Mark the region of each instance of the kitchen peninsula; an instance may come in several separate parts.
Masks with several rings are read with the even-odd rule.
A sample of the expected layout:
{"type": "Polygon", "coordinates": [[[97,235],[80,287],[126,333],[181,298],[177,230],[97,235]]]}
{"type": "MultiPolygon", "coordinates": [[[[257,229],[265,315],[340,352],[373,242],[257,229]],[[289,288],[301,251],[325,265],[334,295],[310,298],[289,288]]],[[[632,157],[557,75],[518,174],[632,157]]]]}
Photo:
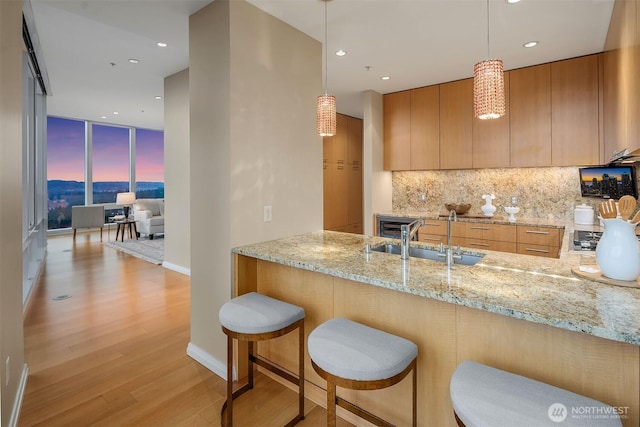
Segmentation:
{"type": "MultiPolygon", "coordinates": [[[[475,266],[456,266],[449,271],[444,263],[414,258],[403,262],[398,255],[374,252],[365,254],[365,245],[378,246],[391,239],[324,231],[234,248],[236,294],[256,291],[305,307],[306,312],[305,333],[332,317],[346,317],[410,339],[418,345],[418,417],[420,426],[455,426],[449,395],[449,380],[457,364],[464,360],[473,360],[555,385],[605,402],[621,409],[623,426],[637,426],[640,422],[640,290],[597,283],[575,277],[570,268],[579,264],[581,255],[567,251],[568,238],[565,233],[560,259],[554,259],[490,251],[475,266]]],[[[344,391],[347,396],[372,407],[398,425],[408,425],[410,384],[403,382],[390,389],[353,395],[344,391]]],[[[295,368],[295,361],[289,358],[297,344],[295,337],[284,337],[268,343],[260,343],[259,353],[286,367],[295,368]]],[[[325,405],[324,381],[316,375],[307,359],[305,369],[308,397],[319,404],[325,405]]]]}

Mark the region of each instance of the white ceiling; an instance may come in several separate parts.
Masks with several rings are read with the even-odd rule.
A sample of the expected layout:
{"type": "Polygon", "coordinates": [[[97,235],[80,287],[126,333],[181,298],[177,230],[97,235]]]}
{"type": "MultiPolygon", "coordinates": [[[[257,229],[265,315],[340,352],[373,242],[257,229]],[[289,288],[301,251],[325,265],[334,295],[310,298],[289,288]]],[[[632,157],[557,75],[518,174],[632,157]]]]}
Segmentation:
{"type": "MultiPolygon", "coordinates": [[[[30,0],[51,86],[48,114],[156,129],[163,129],[163,106],[153,97],[163,94],[163,78],[188,67],[188,16],[208,4],[210,0],[30,0]],[[169,43],[167,48],[156,47],[157,40],[169,43]],[[139,58],[140,64],[129,64],[128,58],[139,58]]],[[[485,0],[333,0],[328,3],[328,91],[337,97],[338,112],[362,118],[362,92],[368,90],[386,93],[470,77],[475,63],[487,58],[487,8],[485,0]],[[343,58],[333,55],[339,48],[348,52],[343,58]],[[381,75],[391,76],[389,81],[381,81],[381,75]]],[[[506,70],[603,51],[614,0],[526,0],[510,5],[506,0],[491,0],[489,7],[491,56],[502,58],[506,70]],[[524,49],[521,44],[535,39],[541,44],[531,49],[524,49]]],[[[247,0],[258,7],[320,41],[324,40],[324,2],[317,0],[247,0]]]]}

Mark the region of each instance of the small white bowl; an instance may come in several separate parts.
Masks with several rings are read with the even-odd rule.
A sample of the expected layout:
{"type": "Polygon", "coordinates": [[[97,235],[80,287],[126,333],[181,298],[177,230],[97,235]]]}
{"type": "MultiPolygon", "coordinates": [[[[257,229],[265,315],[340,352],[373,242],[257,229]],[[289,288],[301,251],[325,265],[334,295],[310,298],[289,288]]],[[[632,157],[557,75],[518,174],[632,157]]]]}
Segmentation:
{"type": "Polygon", "coordinates": [[[508,206],[504,208],[507,214],[508,213],[510,215],[508,219],[509,222],[514,222],[516,221],[515,214],[516,214],[520,211],[520,207],[508,206]]]}

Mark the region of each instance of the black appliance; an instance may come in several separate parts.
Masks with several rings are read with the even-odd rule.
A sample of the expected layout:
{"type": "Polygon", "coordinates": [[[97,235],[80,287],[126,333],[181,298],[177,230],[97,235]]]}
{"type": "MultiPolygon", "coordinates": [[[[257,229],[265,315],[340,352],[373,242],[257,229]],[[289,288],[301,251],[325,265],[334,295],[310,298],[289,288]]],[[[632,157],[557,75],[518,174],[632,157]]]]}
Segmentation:
{"type": "MultiPolygon", "coordinates": [[[[419,218],[403,217],[399,217],[385,216],[377,215],[377,228],[379,237],[384,237],[400,239],[401,237],[401,226],[409,224],[413,222],[419,218]]],[[[418,232],[412,236],[412,240],[418,240],[418,232]]]]}

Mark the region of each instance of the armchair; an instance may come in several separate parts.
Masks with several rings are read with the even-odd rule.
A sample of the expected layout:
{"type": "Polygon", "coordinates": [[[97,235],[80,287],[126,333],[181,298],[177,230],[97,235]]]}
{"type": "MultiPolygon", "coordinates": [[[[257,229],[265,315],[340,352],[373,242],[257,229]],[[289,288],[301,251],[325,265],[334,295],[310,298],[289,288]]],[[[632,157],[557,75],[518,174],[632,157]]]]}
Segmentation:
{"type": "Polygon", "coordinates": [[[73,238],[75,241],[76,235],[76,230],[79,228],[100,228],[100,237],[102,240],[102,233],[105,221],[104,210],[104,205],[78,205],[72,207],[71,226],[73,230],[73,238]]]}
{"type": "Polygon", "coordinates": [[[153,239],[155,234],[164,234],[164,199],[136,199],[133,209],[134,213],[134,218],[137,222],[136,228],[139,234],[145,234],[149,236],[149,239],[153,239]]]}

